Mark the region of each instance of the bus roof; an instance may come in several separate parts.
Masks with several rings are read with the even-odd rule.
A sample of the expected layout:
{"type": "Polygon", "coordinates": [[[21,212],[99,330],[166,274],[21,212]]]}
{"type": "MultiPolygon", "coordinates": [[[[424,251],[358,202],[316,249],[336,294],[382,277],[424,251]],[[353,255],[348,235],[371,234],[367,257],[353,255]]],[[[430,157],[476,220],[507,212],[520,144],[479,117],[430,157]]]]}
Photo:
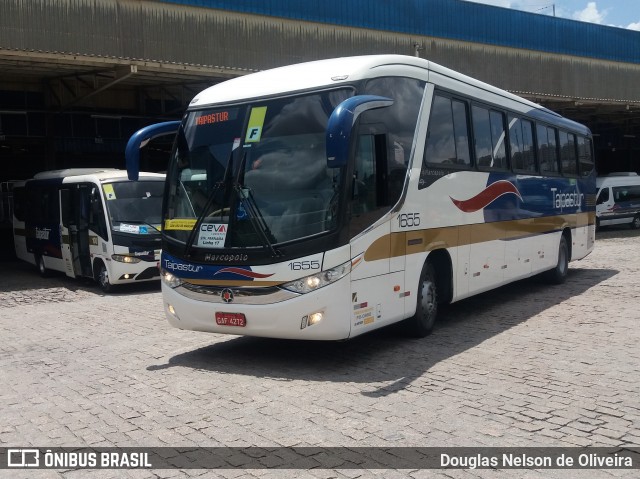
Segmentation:
{"type": "Polygon", "coordinates": [[[191,101],[189,109],[197,109],[215,104],[227,104],[299,91],[347,85],[359,80],[392,74],[401,76],[405,75],[421,77],[431,81],[431,77],[445,77],[463,84],[520,104],[522,108],[538,119],[556,123],[563,123],[568,127],[589,134],[588,129],[542,106],[511,93],[428,60],[409,55],[368,55],[320,60],[275,68],[231,79],[212,86],[202,91],[191,101]]]}
{"type": "MultiPolygon", "coordinates": [[[[38,173],[34,175],[33,180],[49,180],[77,179],[90,176],[100,181],[119,180],[128,180],[127,174],[126,170],[107,168],[67,168],[69,169],[52,170],[38,173]]],[[[140,176],[146,179],[156,179],[161,180],[165,178],[164,174],[145,172],[140,172],[140,176]]]]}

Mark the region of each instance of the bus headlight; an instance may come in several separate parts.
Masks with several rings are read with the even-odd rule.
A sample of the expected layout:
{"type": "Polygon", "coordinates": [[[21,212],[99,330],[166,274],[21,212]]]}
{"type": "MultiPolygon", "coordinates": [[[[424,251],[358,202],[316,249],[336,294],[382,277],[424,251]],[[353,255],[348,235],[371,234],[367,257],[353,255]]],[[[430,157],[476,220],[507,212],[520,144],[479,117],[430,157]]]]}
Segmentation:
{"type": "Polygon", "coordinates": [[[351,260],[333,268],[325,271],[324,271],[286,283],[281,286],[283,288],[298,293],[303,294],[311,292],[337,281],[347,275],[351,270],[351,260]]]}
{"type": "Polygon", "coordinates": [[[161,274],[160,274],[162,282],[171,288],[174,289],[182,285],[183,281],[165,269],[161,269],[161,274]]]}
{"type": "Polygon", "coordinates": [[[119,262],[132,264],[134,263],[138,263],[142,260],[140,258],[132,256],[119,254],[113,254],[111,258],[115,261],[119,262]]]}

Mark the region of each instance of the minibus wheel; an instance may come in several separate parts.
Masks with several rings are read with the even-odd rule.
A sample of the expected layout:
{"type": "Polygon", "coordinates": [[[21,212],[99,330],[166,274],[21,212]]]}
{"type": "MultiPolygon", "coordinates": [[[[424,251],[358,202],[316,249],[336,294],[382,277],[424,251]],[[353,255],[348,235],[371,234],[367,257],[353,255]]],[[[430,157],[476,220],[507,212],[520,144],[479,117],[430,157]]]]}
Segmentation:
{"type": "Polygon", "coordinates": [[[433,330],[437,316],[438,304],[435,270],[431,263],[427,262],[424,266],[421,274],[418,287],[416,311],[414,316],[406,320],[407,329],[412,336],[420,338],[429,335],[433,330]]]}
{"type": "Polygon", "coordinates": [[[105,264],[101,260],[98,264],[98,267],[96,275],[96,280],[103,292],[108,293],[112,291],[113,285],[110,283],[109,274],[105,264]]]}
{"type": "Polygon", "coordinates": [[[631,226],[632,229],[639,229],[640,227],[640,215],[636,215],[633,219],[631,226]]]}
{"type": "Polygon", "coordinates": [[[43,256],[39,255],[36,255],[35,258],[36,266],[40,275],[43,277],[47,277],[49,273],[49,271],[46,267],[43,256]]]}

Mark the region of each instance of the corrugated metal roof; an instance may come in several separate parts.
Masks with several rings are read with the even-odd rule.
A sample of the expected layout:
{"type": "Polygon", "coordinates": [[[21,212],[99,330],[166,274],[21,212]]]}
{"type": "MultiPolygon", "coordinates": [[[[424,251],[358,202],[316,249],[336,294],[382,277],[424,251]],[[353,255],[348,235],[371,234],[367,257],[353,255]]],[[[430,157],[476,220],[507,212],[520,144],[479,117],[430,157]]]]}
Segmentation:
{"type": "Polygon", "coordinates": [[[158,0],[167,3],[172,3],[316,22],[461,40],[496,45],[625,62],[640,63],[640,32],[519,11],[458,0],[324,0],[320,2],[311,2],[300,0],[158,0]]]}

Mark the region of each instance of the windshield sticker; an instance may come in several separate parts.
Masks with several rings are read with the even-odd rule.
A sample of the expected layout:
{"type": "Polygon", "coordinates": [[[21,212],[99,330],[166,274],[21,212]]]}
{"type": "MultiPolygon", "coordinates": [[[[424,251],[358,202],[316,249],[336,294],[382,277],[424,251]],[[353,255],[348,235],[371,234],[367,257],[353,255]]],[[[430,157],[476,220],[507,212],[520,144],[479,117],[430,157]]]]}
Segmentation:
{"type": "Polygon", "coordinates": [[[125,232],[129,233],[138,234],[140,233],[140,226],[138,225],[132,225],[124,223],[120,225],[119,230],[121,232],[125,232]]]}
{"type": "Polygon", "coordinates": [[[245,143],[250,143],[259,142],[261,138],[262,130],[264,123],[266,115],[267,107],[256,107],[252,108],[248,125],[247,129],[247,133],[245,139],[245,143]]]}
{"type": "Polygon", "coordinates": [[[116,199],[116,195],[112,184],[107,184],[102,186],[106,196],[107,201],[108,200],[114,200],[116,199]]]}
{"type": "Polygon", "coordinates": [[[167,219],[165,221],[164,230],[173,230],[192,231],[197,221],[196,219],[167,219]]]}
{"type": "Polygon", "coordinates": [[[201,247],[220,248],[224,247],[228,226],[227,224],[209,223],[203,223],[200,227],[198,241],[197,245],[201,247]]]}

